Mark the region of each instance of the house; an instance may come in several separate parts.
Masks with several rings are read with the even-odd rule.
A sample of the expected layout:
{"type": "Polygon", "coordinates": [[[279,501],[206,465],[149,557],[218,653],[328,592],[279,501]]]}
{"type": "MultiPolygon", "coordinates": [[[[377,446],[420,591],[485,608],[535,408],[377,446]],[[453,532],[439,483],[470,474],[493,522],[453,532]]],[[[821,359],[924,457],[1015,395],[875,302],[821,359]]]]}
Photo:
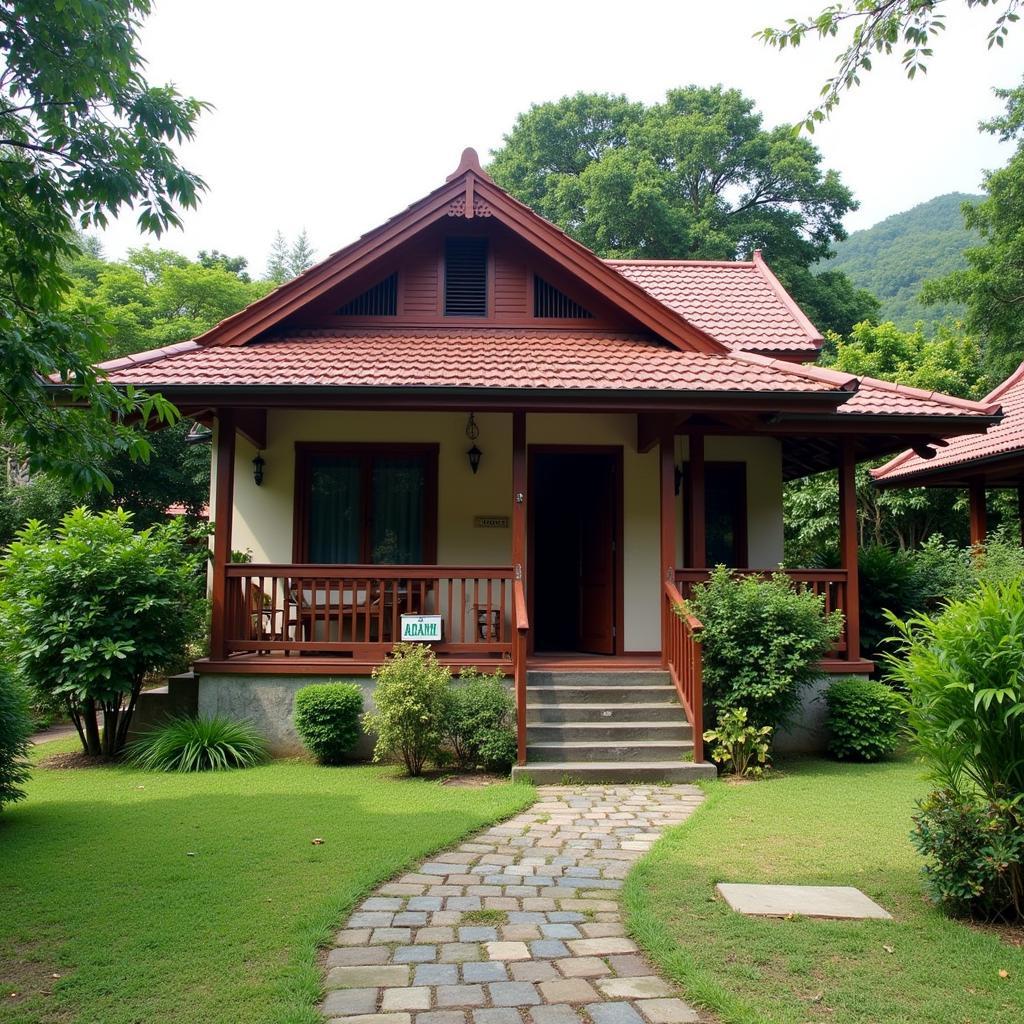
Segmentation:
{"type": "Polygon", "coordinates": [[[1023,542],[1024,538],[1024,362],[1015,372],[986,396],[983,404],[997,404],[1002,408],[1003,418],[985,434],[950,435],[935,447],[919,451],[911,449],[901,453],[885,464],[870,471],[878,487],[912,487],[917,486],[965,488],[969,496],[970,540],[972,545],[984,543],[987,532],[987,489],[1011,489],[1017,491],[1023,542]]]}
{"type": "Polygon", "coordinates": [[[834,569],[789,571],[847,615],[844,635],[822,667],[825,673],[864,672],[859,642],[854,473],[857,461],[931,443],[949,433],[980,432],[999,418],[997,404],[970,402],[813,367],[822,338],[757,254],[745,262],[603,260],[497,187],[468,149],[455,172],[425,198],[197,339],[104,364],[111,382],[159,390],[189,416],[214,427],[211,654],[197,663],[200,709],[255,719],[280,750],[296,743],[289,721],[294,689],[320,677],[359,679],[373,699],[369,674],[402,635],[432,641],[439,657],[454,666],[501,667],[515,683],[521,759],[535,778],[592,777],[664,778],[703,773],[699,624],[674,613],[682,599],[716,562],[754,570],[777,567],[783,556],[783,482],[837,468],[841,486],[842,564],[834,569]],[[253,562],[233,562],[232,551],[249,549],[253,562]]]}

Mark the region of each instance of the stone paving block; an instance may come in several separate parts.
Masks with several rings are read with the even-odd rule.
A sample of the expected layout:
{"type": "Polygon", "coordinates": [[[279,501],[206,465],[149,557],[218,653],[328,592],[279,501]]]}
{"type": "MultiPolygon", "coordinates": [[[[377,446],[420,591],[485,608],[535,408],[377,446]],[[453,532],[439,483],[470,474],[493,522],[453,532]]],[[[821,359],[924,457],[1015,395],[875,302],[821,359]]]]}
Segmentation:
{"type": "Polygon", "coordinates": [[[605,961],[597,957],[589,956],[578,956],[556,960],[554,966],[566,977],[599,977],[611,974],[611,969],[605,961]]]}
{"type": "Polygon", "coordinates": [[[321,1004],[321,1011],[327,1016],[343,1016],[368,1013],[372,1013],[376,1010],[378,998],[378,988],[349,988],[329,992],[321,1004]]]}
{"type": "Polygon", "coordinates": [[[604,995],[611,999],[632,999],[665,998],[673,995],[673,989],[659,977],[649,975],[648,976],[620,977],[604,979],[597,982],[597,986],[604,995]]]}
{"type": "Polygon", "coordinates": [[[539,983],[538,986],[545,1003],[568,1003],[581,1004],[601,998],[599,994],[589,982],[582,978],[567,978],[539,983]]]}
{"type": "Polygon", "coordinates": [[[375,946],[361,947],[349,946],[329,950],[326,963],[329,968],[341,966],[360,966],[385,964],[390,960],[391,950],[389,946],[375,946]]]}
{"type": "Polygon", "coordinates": [[[732,909],[749,916],[780,916],[799,915],[807,917],[833,919],[891,919],[891,915],[857,888],[846,886],[762,885],[721,883],[715,888],[732,909]]]}
{"type": "Polygon", "coordinates": [[[463,980],[468,983],[486,983],[504,981],[508,980],[508,972],[504,963],[496,961],[482,961],[478,962],[467,962],[462,965],[462,972],[463,980]]]}
{"type": "Polygon", "coordinates": [[[356,912],[349,918],[348,926],[352,928],[371,927],[385,927],[391,925],[394,916],[394,912],[378,911],[372,911],[370,912],[356,912]]]}
{"type": "Polygon", "coordinates": [[[397,897],[378,897],[370,897],[362,903],[359,909],[361,911],[397,911],[403,908],[404,900],[397,897]]]}
{"type": "Polygon", "coordinates": [[[541,938],[541,926],[537,924],[508,924],[501,927],[501,939],[509,941],[529,941],[541,938]]]}
{"type": "Polygon", "coordinates": [[[496,941],[486,943],[485,947],[488,959],[505,961],[530,959],[530,952],[525,942],[517,941],[496,941]]]}
{"type": "Polygon", "coordinates": [[[547,916],[549,923],[578,923],[586,921],[586,917],[582,914],[578,912],[564,911],[556,911],[548,914],[547,916]]]}
{"type": "Polygon", "coordinates": [[[425,887],[421,884],[407,884],[395,882],[393,883],[388,883],[380,887],[378,891],[381,895],[412,896],[420,895],[425,887]]]}
{"type": "Polygon", "coordinates": [[[510,897],[487,897],[483,899],[484,909],[489,909],[509,911],[515,911],[519,905],[519,901],[510,897]]]}
{"type": "Polygon", "coordinates": [[[474,1010],[472,1015],[474,1024],[521,1024],[522,1020],[520,1013],[517,1009],[510,1007],[490,1008],[474,1010]]]}
{"type": "Polygon", "coordinates": [[[442,910],[443,898],[434,896],[415,896],[408,899],[407,906],[407,911],[437,911],[442,910]]]}
{"type": "Polygon", "coordinates": [[[430,919],[430,924],[434,926],[450,926],[457,925],[460,921],[462,917],[462,912],[455,910],[445,910],[432,913],[430,919]]]}
{"type": "Polygon", "coordinates": [[[668,998],[664,999],[645,999],[637,1002],[637,1007],[651,1024],[694,1024],[700,1020],[697,1011],[683,1001],[677,998],[668,998]]]}
{"type": "Polygon", "coordinates": [[[407,944],[411,942],[411,929],[407,927],[385,927],[383,928],[375,928],[372,933],[371,940],[374,944],[383,943],[403,943],[407,944]]]}
{"type": "Polygon", "coordinates": [[[326,983],[328,988],[363,988],[401,986],[409,984],[410,967],[403,965],[389,965],[387,966],[345,966],[333,968],[327,974],[326,983]]]}
{"type": "Polygon", "coordinates": [[[581,937],[581,930],[574,925],[567,923],[548,923],[540,926],[541,932],[544,938],[565,939],[577,939],[581,937]]]}
{"type": "Polygon", "coordinates": [[[437,1007],[441,1008],[481,1006],[486,1002],[482,985],[472,984],[462,984],[449,986],[439,986],[435,991],[435,1002],[437,1007]]]}
{"type": "Polygon", "coordinates": [[[458,983],[458,966],[454,964],[424,964],[416,967],[413,979],[413,984],[418,986],[453,985],[458,983]]]}
{"type": "Polygon", "coordinates": [[[481,960],[481,953],[480,946],[475,943],[452,942],[443,944],[440,948],[440,961],[446,963],[461,963],[467,961],[481,960]]]}
{"type": "Polygon", "coordinates": [[[458,940],[464,942],[479,942],[496,941],[498,937],[497,929],[493,927],[477,926],[466,926],[458,928],[458,940]]]}
{"type": "Polygon", "coordinates": [[[465,1024],[465,1014],[459,1010],[435,1010],[417,1014],[415,1020],[415,1024],[465,1024]]]}
{"type": "Polygon", "coordinates": [[[620,923],[607,923],[592,922],[580,924],[579,930],[585,938],[600,938],[616,936],[623,936],[625,933],[625,927],[620,923]]]}
{"type": "Polygon", "coordinates": [[[428,927],[417,929],[414,934],[414,940],[416,944],[443,943],[455,942],[455,928],[448,926],[443,927],[428,926],[428,927]]]}
{"type": "Polygon", "coordinates": [[[343,1022],[343,1024],[411,1024],[412,1018],[409,1013],[374,1013],[360,1015],[348,1016],[341,1018],[332,1018],[331,1024],[335,1022],[343,1022]]]}
{"type": "Polygon", "coordinates": [[[588,955],[605,956],[613,954],[636,952],[637,946],[630,940],[623,937],[608,937],[602,938],[568,940],[567,944],[574,955],[584,956],[588,955]]]}
{"type": "Polygon", "coordinates": [[[431,1006],[431,989],[424,986],[385,989],[382,994],[380,1007],[382,1012],[427,1010],[431,1006]]]}
{"type": "Polygon", "coordinates": [[[427,916],[426,912],[420,911],[404,911],[395,914],[392,925],[397,927],[402,926],[422,926],[427,924],[427,916]]]}
{"type": "Polygon", "coordinates": [[[586,1005],[585,1009],[594,1024],[643,1024],[643,1019],[628,1002],[599,1002],[586,1005]]]}
{"type": "Polygon", "coordinates": [[[545,913],[557,910],[557,907],[555,900],[549,897],[529,897],[522,900],[522,909],[526,912],[540,912],[545,913]]]}
{"type": "Polygon", "coordinates": [[[490,998],[494,1006],[526,1006],[535,1005],[541,1003],[541,998],[534,984],[527,982],[514,982],[493,983],[488,986],[490,998]]]}
{"type": "Polygon", "coordinates": [[[611,955],[607,959],[615,974],[620,977],[649,975],[652,967],[638,954],[611,955]]]}
{"type": "Polygon", "coordinates": [[[514,911],[509,913],[508,918],[508,924],[528,924],[539,925],[547,922],[543,912],[534,912],[514,911]]]}
{"type": "Polygon", "coordinates": [[[446,898],[445,909],[451,911],[458,911],[462,912],[482,909],[481,902],[481,898],[477,896],[455,896],[446,898]]]}
{"type": "Polygon", "coordinates": [[[580,1017],[576,1009],[566,1003],[534,1006],[529,1010],[532,1020],[532,1024],[579,1024],[580,1017]]]}
{"type": "Polygon", "coordinates": [[[335,945],[339,946],[366,945],[369,941],[371,929],[367,928],[356,929],[346,928],[337,932],[334,939],[335,945]]]}
{"type": "Polygon", "coordinates": [[[553,958],[564,957],[570,952],[562,940],[556,939],[541,939],[529,943],[531,955],[537,958],[553,958]]]}
{"type": "Polygon", "coordinates": [[[536,982],[547,980],[559,977],[549,960],[529,960],[509,963],[508,968],[513,980],[536,982]]]}
{"type": "Polygon", "coordinates": [[[422,963],[433,962],[437,956],[437,946],[430,944],[418,945],[399,946],[395,950],[393,959],[395,963],[422,963]]]}

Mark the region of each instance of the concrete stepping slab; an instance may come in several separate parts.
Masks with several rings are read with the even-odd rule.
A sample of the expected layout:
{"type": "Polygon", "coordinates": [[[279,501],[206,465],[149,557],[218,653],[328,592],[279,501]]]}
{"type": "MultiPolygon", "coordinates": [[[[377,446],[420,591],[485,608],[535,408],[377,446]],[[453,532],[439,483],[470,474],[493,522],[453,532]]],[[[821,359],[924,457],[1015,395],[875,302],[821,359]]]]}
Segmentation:
{"type": "Polygon", "coordinates": [[[828,919],[892,919],[890,914],[858,889],[847,886],[815,886],[721,883],[715,887],[732,909],[749,916],[787,917],[792,915],[828,919]]]}

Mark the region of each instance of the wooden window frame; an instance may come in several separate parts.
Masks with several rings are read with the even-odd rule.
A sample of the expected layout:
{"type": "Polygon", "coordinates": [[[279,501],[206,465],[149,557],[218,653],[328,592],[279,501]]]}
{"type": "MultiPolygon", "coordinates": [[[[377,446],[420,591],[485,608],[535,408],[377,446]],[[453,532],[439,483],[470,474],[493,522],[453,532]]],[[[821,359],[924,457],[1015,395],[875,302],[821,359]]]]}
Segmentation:
{"type": "MultiPolygon", "coordinates": [[[[438,527],[438,467],[439,443],[320,442],[295,442],[295,473],[293,527],[293,562],[308,565],[309,523],[312,457],[319,455],[360,458],[363,485],[362,504],[362,552],[368,552],[372,519],[370,478],[374,458],[382,456],[401,457],[422,457],[424,464],[423,565],[437,565],[438,527]]],[[[371,564],[367,557],[363,564],[371,564]]]]}
{"type": "MultiPolygon", "coordinates": [[[[736,548],[737,564],[734,568],[749,568],[749,540],[748,471],[746,462],[737,460],[706,460],[704,464],[705,470],[704,488],[705,492],[705,515],[707,515],[708,476],[713,467],[734,467],[733,471],[739,473],[741,484],[735,497],[733,508],[733,515],[736,528],[736,548]]],[[[682,477],[683,495],[682,507],[684,547],[684,565],[688,566],[692,565],[692,555],[690,547],[691,532],[689,526],[691,512],[690,461],[683,462],[683,473],[682,477]]]]}

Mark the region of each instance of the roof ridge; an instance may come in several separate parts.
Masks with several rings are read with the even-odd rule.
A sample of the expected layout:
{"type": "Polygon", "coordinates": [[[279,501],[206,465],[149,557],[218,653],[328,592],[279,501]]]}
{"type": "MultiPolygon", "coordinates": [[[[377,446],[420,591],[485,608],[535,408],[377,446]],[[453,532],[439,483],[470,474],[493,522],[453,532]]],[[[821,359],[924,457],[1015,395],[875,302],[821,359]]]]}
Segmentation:
{"type": "Polygon", "coordinates": [[[656,259],[604,258],[604,262],[613,266],[627,264],[631,265],[720,267],[746,269],[750,271],[754,266],[754,261],[724,260],[676,259],[656,259]]]}
{"type": "Polygon", "coordinates": [[[862,375],[861,380],[869,385],[891,393],[903,394],[975,412],[981,415],[995,414],[1000,408],[999,403],[991,402],[987,399],[978,401],[962,398],[935,391],[928,391],[924,389],[908,385],[896,383],[877,378],[862,375]]]}
{"type": "Polygon", "coordinates": [[[1024,361],[1022,361],[1017,368],[1003,381],[999,384],[986,395],[984,401],[992,401],[1001,397],[1024,379],[1024,361]]]}
{"type": "Polygon", "coordinates": [[[196,341],[192,339],[129,355],[109,360],[96,364],[96,368],[102,370],[113,370],[122,369],[128,366],[141,365],[156,361],[169,355],[173,355],[203,347],[196,341]]]}
{"type": "Polygon", "coordinates": [[[752,264],[760,275],[769,285],[777,297],[795,318],[817,349],[824,341],[823,336],[784,287],[770,268],[764,259],[760,249],[754,249],[752,264]]]}
{"type": "Polygon", "coordinates": [[[730,355],[734,358],[749,362],[756,362],[762,365],[768,365],[800,377],[818,382],[830,383],[853,394],[857,390],[861,379],[855,375],[825,367],[811,366],[803,364],[795,364],[789,361],[746,350],[731,350],[730,355]]]}

